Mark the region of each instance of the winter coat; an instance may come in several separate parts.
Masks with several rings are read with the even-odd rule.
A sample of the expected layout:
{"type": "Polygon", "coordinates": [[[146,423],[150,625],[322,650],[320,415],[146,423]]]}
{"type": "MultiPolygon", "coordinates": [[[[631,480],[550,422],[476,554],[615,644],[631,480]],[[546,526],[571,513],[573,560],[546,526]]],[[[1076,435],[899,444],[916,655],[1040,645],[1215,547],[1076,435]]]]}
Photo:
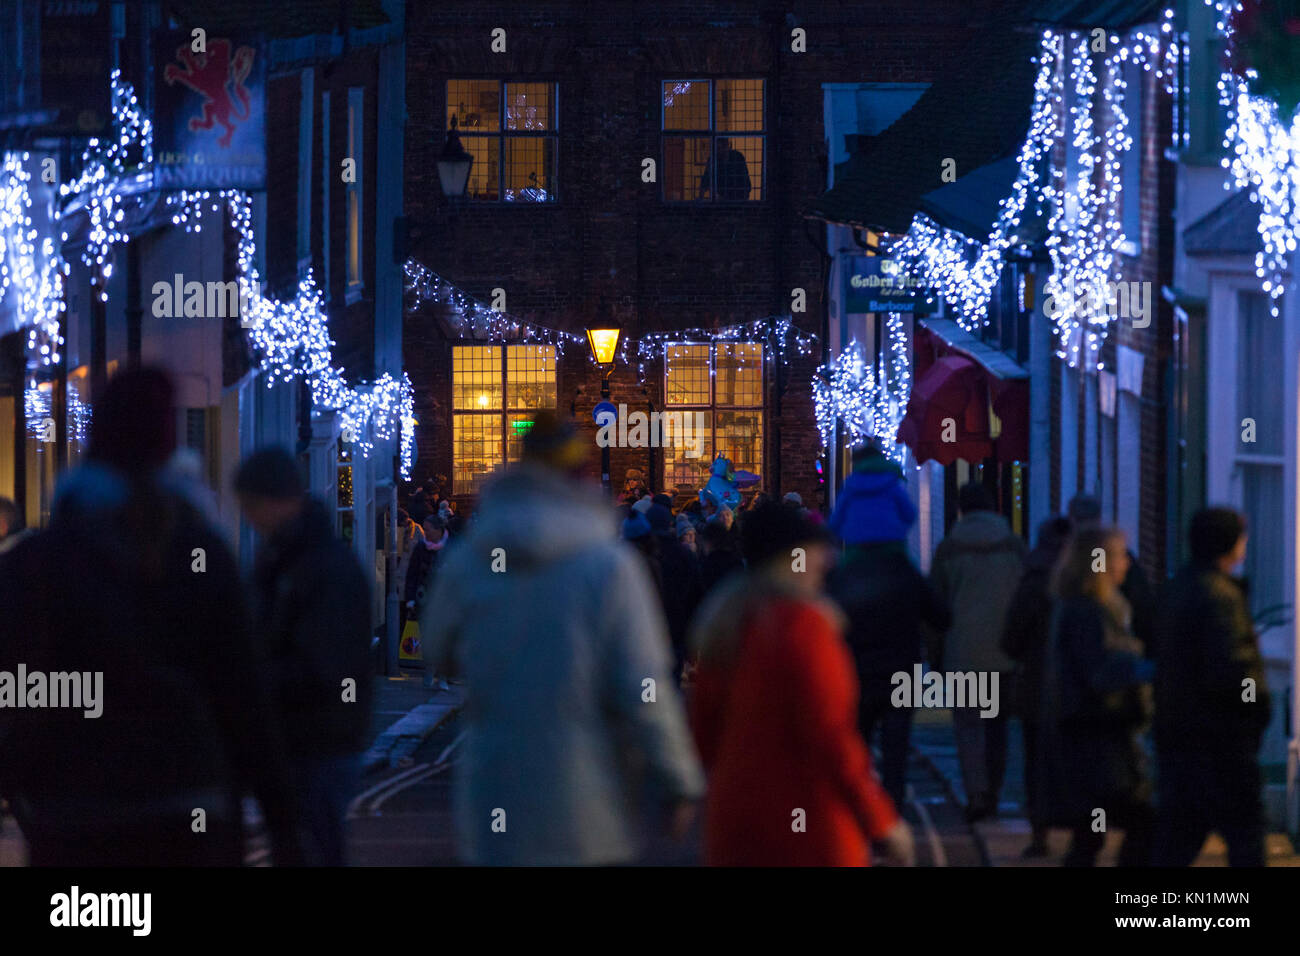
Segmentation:
{"type": "Polygon", "coordinates": [[[1142,647],[1115,612],[1084,596],[1056,602],[1044,664],[1040,719],[1040,756],[1044,785],[1045,813],[1054,824],[1075,825],[1095,808],[1150,800],[1150,782],[1144,753],[1138,738],[1150,719],[1150,680],[1154,665],[1142,656],[1142,647]]]}
{"type": "Polygon", "coordinates": [[[1023,541],[1012,532],[1005,518],[995,512],[979,510],[963,516],[937,547],[931,566],[931,583],[952,614],[952,625],[943,639],[940,657],[944,671],[1008,671],[1014,666],[1000,647],[1007,611],[1022,574],[1025,549],[1023,541]]]}
{"type": "Polygon", "coordinates": [[[1157,629],[1156,721],[1155,730],[1157,746],[1161,752],[1191,748],[1223,759],[1255,760],[1262,732],[1269,722],[1271,703],[1255,632],[1242,582],[1210,566],[1185,567],[1169,584],[1162,602],[1163,614],[1157,629]],[[1256,700],[1243,701],[1245,679],[1254,681],[1256,700]]]}
{"type": "Polygon", "coordinates": [[[657,539],[658,587],[675,657],[675,673],[680,673],[687,656],[687,635],[690,622],[703,596],[699,564],[695,555],[669,532],[652,534],[657,539]]]}
{"type": "Polygon", "coordinates": [[[291,784],[286,775],[283,746],[264,681],[236,563],[226,543],[185,499],[146,477],[133,484],[116,471],[93,461],[67,473],[61,479],[48,529],[24,538],[0,562],[0,671],[102,673],[100,715],[87,718],[85,709],[0,709],[0,789],[9,797],[37,860],[54,844],[63,863],[92,865],[241,864],[239,795],[250,789],[261,805],[276,846],[276,862],[292,862],[291,784]],[[188,843],[167,836],[179,832],[189,838],[192,809],[206,808],[208,832],[188,843]]]}
{"type": "Polygon", "coordinates": [[[1053,568],[1059,555],[1059,548],[1045,548],[1039,545],[1026,558],[1024,572],[1009,605],[1000,646],[1004,654],[1017,664],[1016,685],[1012,710],[1027,720],[1036,721],[1040,715],[1044,660],[1048,643],[1053,601],[1049,590],[1053,568]]]}
{"type": "Polygon", "coordinates": [[[862,544],[880,541],[900,541],[905,539],[917,516],[917,511],[907,491],[901,470],[891,459],[881,456],[869,459],[855,470],[845,481],[828,524],[829,529],[846,544],[862,544]]]}
{"type": "Polygon", "coordinates": [[[359,752],[367,745],[372,691],[370,596],[368,581],[350,546],[335,535],[327,508],[314,498],[305,498],[302,512],[270,536],[256,560],[252,576],[257,632],[268,654],[276,708],[295,757],[331,756],[359,752]],[[344,680],[355,681],[356,701],[344,700],[344,680]]]}
{"type": "Polygon", "coordinates": [[[827,589],[848,617],[847,641],[853,653],[863,694],[871,694],[888,699],[892,675],[899,672],[911,674],[913,666],[922,660],[922,623],[942,631],[950,625],[949,611],[911,560],[901,542],[887,542],[849,549],[843,562],[831,573],[827,589]]]}
{"type": "Polygon", "coordinates": [[[454,781],[459,856],[473,864],[524,865],[574,865],[630,862],[637,857],[637,782],[630,769],[630,758],[640,758],[665,801],[699,798],[704,781],[671,673],[672,658],[663,615],[640,556],[615,538],[615,515],[598,497],[549,469],[525,463],[508,470],[484,486],[477,520],[445,556],[420,623],[425,657],[437,673],[464,675],[468,690],[463,763],[454,781]],[[647,679],[654,681],[654,702],[647,702],[647,679]]]}
{"type": "Polygon", "coordinates": [[[442,537],[431,546],[427,540],[422,537],[414,545],[404,581],[404,600],[408,602],[417,602],[417,607],[421,606],[431,591],[431,577],[435,571],[439,557],[443,553],[450,538],[450,532],[444,530],[442,537]]]}
{"type": "Polygon", "coordinates": [[[704,825],[704,861],[711,865],[858,866],[870,863],[869,841],[888,832],[899,816],[872,770],[870,755],[858,732],[858,689],[851,655],[842,638],[842,616],[832,604],[785,592],[748,573],[731,580],[702,607],[693,638],[701,650],[692,705],[692,727],[710,779],[704,825]]]}

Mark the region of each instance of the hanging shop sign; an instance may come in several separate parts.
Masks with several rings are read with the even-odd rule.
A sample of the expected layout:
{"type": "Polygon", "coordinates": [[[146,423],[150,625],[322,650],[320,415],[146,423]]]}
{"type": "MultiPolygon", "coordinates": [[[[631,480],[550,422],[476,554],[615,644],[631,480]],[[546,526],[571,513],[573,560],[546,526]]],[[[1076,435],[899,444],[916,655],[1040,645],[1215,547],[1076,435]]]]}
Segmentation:
{"type": "Polygon", "coordinates": [[[112,42],[111,3],[106,0],[46,0],[41,5],[40,42],[40,87],[42,108],[58,112],[51,131],[68,135],[95,136],[107,131],[112,115],[108,77],[112,67],[111,56],[112,42]]]}
{"type": "Polygon", "coordinates": [[[226,189],[259,190],[265,188],[266,152],[265,106],[266,61],[261,44],[227,36],[197,36],[177,30],[163,30],[155,34],[155,110],[153,122],[154,182],[159,189],[226,189]]]}
{"type": "Polygon", "coordinates": [[[848,313],[900,312],[927,315],[934,311],[934,303],[925,301],[929,291],[920,284],[920,279],[910,274],[902,263],[884,256],[853,256],[845,272],[845,306],[848,313]]]}

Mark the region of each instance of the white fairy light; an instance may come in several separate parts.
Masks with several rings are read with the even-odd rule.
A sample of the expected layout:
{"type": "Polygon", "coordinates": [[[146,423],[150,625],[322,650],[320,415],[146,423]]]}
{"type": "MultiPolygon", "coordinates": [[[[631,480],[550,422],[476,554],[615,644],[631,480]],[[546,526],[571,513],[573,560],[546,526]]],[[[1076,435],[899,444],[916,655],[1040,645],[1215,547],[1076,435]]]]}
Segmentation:
{"type": "Polygon", "coordinates": [[[860,345],[854,340],[827,366],[820,367],[813,379],[814,412],[823,447],[827,447],[838,423],[843,428],[850,445],[857,445],[869,438],[874,438],[886,454],[901,465],[905,463],[906,447],[896,444],[898,429],[905,415],[910,396],[911,380],[910,352],[902,317],[896,313],[888,313],[885,322],[890,358],[887,370],[883,353],[877,367],[867,363],[860,345]]]}

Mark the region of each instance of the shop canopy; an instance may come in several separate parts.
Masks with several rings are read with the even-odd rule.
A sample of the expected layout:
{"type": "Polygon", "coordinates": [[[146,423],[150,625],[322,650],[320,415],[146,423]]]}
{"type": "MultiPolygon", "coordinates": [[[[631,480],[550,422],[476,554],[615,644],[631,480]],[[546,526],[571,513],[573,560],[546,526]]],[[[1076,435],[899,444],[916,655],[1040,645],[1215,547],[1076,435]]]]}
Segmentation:
{"type": "Polygon", "coordinates": [[[976,463],[992,457],[1003,464],[1028,459],[1028,372],[1003,353],[970,335],[949,320],[929,319],[918,325],[914,339],[914,382],[905,417],[899,427],[897,442],[909,446],[918,462],[933,460],[948,466],[959,458],[976,463]]]}

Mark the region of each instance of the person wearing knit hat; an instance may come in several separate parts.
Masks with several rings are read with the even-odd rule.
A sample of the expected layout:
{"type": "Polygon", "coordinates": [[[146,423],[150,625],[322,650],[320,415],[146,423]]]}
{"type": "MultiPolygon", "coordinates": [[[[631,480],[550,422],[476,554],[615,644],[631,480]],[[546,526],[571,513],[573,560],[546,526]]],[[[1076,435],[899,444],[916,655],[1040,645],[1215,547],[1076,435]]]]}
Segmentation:
{"type": "Polygon", "coordinates": [[[635,541],[651,534],[652,528],[649,522],[643,513],[633,510],[623,521],[621,527],[621,537],[627,541],[635,541]]]}
{"type": "Polygon", "coordinates": [[[642,515],[646,515],[654,504],[653,498],[649,495],[645,495],[631,505],[633,511],[642,515]]]}

